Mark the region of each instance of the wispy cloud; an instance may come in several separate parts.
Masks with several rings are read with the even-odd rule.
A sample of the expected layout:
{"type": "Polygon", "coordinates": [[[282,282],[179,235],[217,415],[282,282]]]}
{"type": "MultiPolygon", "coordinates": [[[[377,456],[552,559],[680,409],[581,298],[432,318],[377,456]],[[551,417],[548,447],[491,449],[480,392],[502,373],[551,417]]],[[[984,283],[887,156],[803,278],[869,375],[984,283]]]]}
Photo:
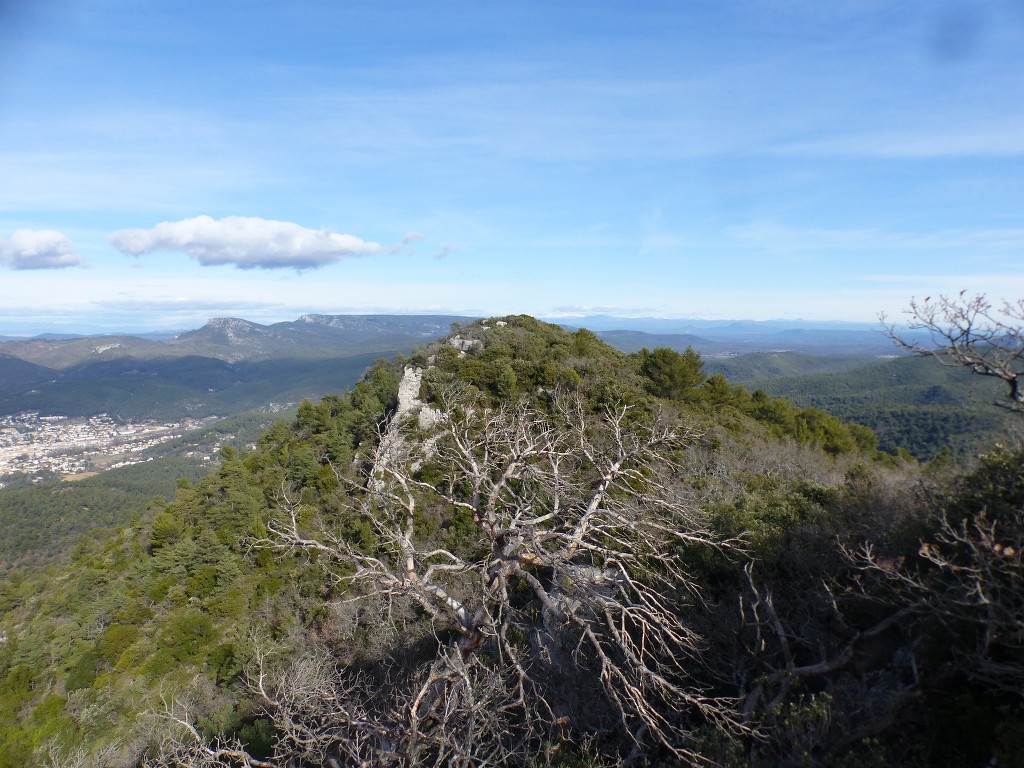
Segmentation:
{"type": "Polygon", "coordinates": [[[271,220],[255,217],[229,216],[219,220],[202,215],[175,222],[163,222],[150,229],[128,229],[115,232],[109,238],[110,243],[121,252],[136,256],[159,251],[176,251],[185,253],[204,266],[233,265],[241,269],[276,269],[287,268],[299,270],[318,268],[352,257],[363,257],[397,252],[419,235],[409,234],[396,246],[387,246],[363,240],[353,235],[306,228],[292,222],[271,220]]]}
{"type": "Polygon", "coordinates": [[[107,299],[94,301],[91,305],[100,310],[121,312],[127,314],[144,311],[171,313],[178,312],[185,313],[204,312],[225,313],[282,311],[282,304],[263,301],[247,301],[239,299],[230,299],[217,301],[209,299],[175,298],[162,298],[156,296],[144,298],[129,298],[107,299]]]}
{"type": "Polygon", "coordinates": [[[882,251],[955,251],[982,254],[1015,253],[1024,247],[1024,228],[944,229],[926,232],[893,231],[874,228],[855,229],[807,227],[794,227],[766,219],[760,219],[743,226],[733,228],[729,233],[734,240],[745,245],[755,245],[772,250],[790,252],[808,252],[819,253],[827,250],[882,251]]]}
{"type": "Polygon", "coordinates": [[[840,132],[810,140],[780,143],[776,150],[781,154],[818,156],[863,157],[882,159],[908,159],[915,160],[957,157],[1004,157],[1015,158],[1024,155],[1024,116],[1018,115],[1008,119],[981,121],[949,128],[933,124],[909,126],[897,130],[850,132],[840,132]]]}
{"type": "Polygon", "coordinates": [[[71,241],[60,232],[53,230],[40,230],[18,229],[8,242],[0,239],[0,264],[14,270],[29,270],[62,269],[79,266],[83,263],[81,257],[77,254],[71,241]]]}

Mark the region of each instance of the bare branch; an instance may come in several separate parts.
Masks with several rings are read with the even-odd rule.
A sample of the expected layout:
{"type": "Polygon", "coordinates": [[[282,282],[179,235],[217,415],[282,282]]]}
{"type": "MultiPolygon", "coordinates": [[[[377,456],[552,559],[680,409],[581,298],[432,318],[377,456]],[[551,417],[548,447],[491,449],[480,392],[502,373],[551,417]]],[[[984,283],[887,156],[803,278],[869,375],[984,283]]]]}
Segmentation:
{"type": "Polygon", "coordinates": [[[996,690],[1017,693],[1024,687],[1024,668],[1019,662],[1024,650],[1024,540],[1016,520],[1003,527],[983,510],[972,517],[955,523],[944,517],[935,535],[921,544],[918,553],[922,561],[914,567],[902,562],[894,563],[880,557],[869,547],[848,555],[860,569],[887,590],[887,596],[946,627],[957,642],[953,644],[950,671],[965,675],[996,690]]]}
{"type": "Polygon", "coordinates": [[[943,296],[911,300],[907,314],[911,316],[906,328],[915,331],[926,331],[929,337],[928,345],[909,338],[893,324],[887,324],[885,316],[880,316],[887,335],[901,348],[917,355],[931,355],[948,365],[967,368],[976,374],[998,378],[1006,383],[1008,402],[1000,404],[1012,410],[1024,412],[1024,298],[1014,303],[1005,300],[997,309],[984,295],[968,296],[965,290],[954,298],[943,296]]]}
{"type": "Polygon", "coordinates": [[[361,764],[449,765],[530,764],[553,740],[581,744],[618,723],[638,750],[654,744],[688,762],[702,761],[691,745],[691,728],[704,722],[736,733],[748,730],[732,700],[711,697],[695,683],[701,655],[701,640],[682,617],[701,589],[686,570],[683,547],[706,547],[725,552],[737,544],[714,537],[673,490],[671,455],[695,436],[661,417],[618,404],[593,417],[578,397],[558,397],[550,414],[522,402],[491,409],[480,408],[449,391],[432,438],[410,437],[407,424],[395,419],[381,427],[379,442],[365,459],[360,482],[345,480],[351,511],[370,521],[376,542],[357,547],[296,501],[299,495],[282,487],[278,515],[268,526],[269,536],[251,544],[287,556],[302,554],[319,562],[354,600],[375,599],[385,606],[418,605],[436,636],[436,655],[411,676],[397,671],[389,684],[375,689],[322,654],[298,658],[284,674],[269,675],[261,653],[250,679],[280,734],[279,753],[314,765],[336,760],[361,764]],[[427,513],[473,520],[455,544],[423,522],[427,513]],[[590,706],[581,705],[581,690],[593,691],[590,706]]]}

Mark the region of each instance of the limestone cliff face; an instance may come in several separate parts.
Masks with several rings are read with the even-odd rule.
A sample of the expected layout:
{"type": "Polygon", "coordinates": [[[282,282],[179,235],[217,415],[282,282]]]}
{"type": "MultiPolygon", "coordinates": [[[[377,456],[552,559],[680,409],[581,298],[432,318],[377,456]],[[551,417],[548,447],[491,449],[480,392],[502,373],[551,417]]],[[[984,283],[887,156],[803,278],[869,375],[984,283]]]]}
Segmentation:
{"type": "Polygon", "coordinates": [[[405,366],[398,390],[397,398],[398,402],[396,416],[401,418],[415,411],[422,403],[418,397],[422,381],[423,369],[412,366],[405,366]]]}
{"type": "MultiPolygon", "coordinates": [[[[424,404],[419,395],[424,368],[409,365],[405,367],[398,387],[396,412],[381,440],[378,452],[384,461],[389,461],[407,449],[406,438],[400,426],[412,418],[417,418],[417,426],[423,430],[428,430],[444,418],[442,412],[424,404]]],[[[428,438],[425,444],[428,448],[428,453],[432,452],[434,443],[438,438],[428,438]]]]}
{"type": "Polygon", "coordinates": [[[400,422],[413,415],[417,416],[419,429],[429,429],[441,419],[441,412],[426,405],[419,399],[419,395],[424,369],[413,366],[405,366],[398,390],[398,402],[395,422],[400,422]]]}

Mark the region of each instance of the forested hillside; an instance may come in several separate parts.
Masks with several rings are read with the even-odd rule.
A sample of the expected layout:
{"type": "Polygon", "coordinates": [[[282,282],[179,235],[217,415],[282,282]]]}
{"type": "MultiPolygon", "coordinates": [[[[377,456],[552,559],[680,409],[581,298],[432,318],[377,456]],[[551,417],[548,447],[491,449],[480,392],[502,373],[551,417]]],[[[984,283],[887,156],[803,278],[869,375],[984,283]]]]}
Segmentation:
{"type": "Polygon", "coordinates": [[[114,360],[79,364],[57,374],[53,371],[30,386],[6,382],[0,383],[0,413],[11,414],[34,410],[50,415],[88,416],[105,413],[118,420],[172,420],[187,416],[198,418],[214,415],[222,416],[263,407],[270,403],[294,403],[313,393],[323,393],[355,381],[376,358],[392,349],[366,354],[329,357],[321,359],[277,358],[273,360],[228,362],[211,357],[186,357],[167,359],[118,358],[114,360]]]}
{"type": "Polygon", "coordinates": [[[904,357],[842,371],[814,373],[800,376],[738,376],[746,385],[806,406],[822,408],[836,415],[871,427],[878,436],[880,447],[888,452],[903,448],[922,460],[928,460],[945,451],[955,454],[974,453],[1020,429],[1018,421],[994,406],[1004,394],[1000,383],[993,379],[974,376],[965,368],[944,366],[932,358],[904,357]]]}
{"type": "Polygon", "coordinates": [[[1024,472],[1019,449],[994,452],[963,478],[882,453],[872,430],[705,374],[700,355],[661,349],[619,353],[585,330],[570,333],[521,315],[471,324],[403,359],[378,361],[351,391],[302,404],[293,420],[271,426],[252,451],[225,446],[218,470],[196,481],[180,480],[173,499],[151,506],[113,531],[99,531],[78,543],[68,561],[47,570],[13,570],[0,579],[0,765],[202,766],[597,765],[919,766],[1019,765],[1024,726],[1024,522],[1024,472]]]}
{"type": "MultiPolygon", "coordinates": [[[[880,449],[890,452],[904,450],[923,462],[942,454],[968,461],[994,443],[1019,436],[1019,424],[993,405],[1004,395],[997,380],[974,377],[960,366],[943,366],[937,360],[901,355],[810,354],[796,351],[773,351],[709,358],[704,369],[709,373],[720,373],[731,382],[741,384],[752,391],[762,390],[775,397],[784,397],[801,406],[823,409],[844,419],[871,427],[878,436],[880,449]]],[[[663,339],[676,351],[687,350],[689,337],[638,334],[639,338],[663,339]]],[[[608,333],[602,337],[625,352],[639,349],[639,340],[624,346],[620,336],[608,333]]],[[[901,351],[894,344],[892,353],[901,351]]]]}
{"type": "Polygon", "coordinates": [[[810,374],[825,373],[840,373],[882,363],[878,356],[832,356],[808,354],[800,352],[788,351],[784,352],[767,352],[747,354],[726,358],[709,359],[705,367],[711,372],[721,373],[729,380],[735,382],[752,382],[783,377],[803,377],[810,374]]]}

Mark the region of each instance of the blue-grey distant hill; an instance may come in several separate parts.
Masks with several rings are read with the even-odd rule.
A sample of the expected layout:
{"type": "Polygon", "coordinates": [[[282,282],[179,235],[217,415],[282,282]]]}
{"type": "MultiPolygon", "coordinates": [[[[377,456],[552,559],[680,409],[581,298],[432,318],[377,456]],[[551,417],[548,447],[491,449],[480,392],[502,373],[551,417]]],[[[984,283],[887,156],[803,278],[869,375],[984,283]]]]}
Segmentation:
{"type": "Polygon", "coordinates": [[[618,330],[598,331],[597,335],[607,343],[623,351],[632,352],[644,348],[666,347],[680,351],[690,346],[706,358],[725,358],[756,353],[793,352],[821,355],[850,357],[895,354],[895,348],[890,340],[877,331],[856,330],[789,329],[770,333],[747,334],[740,332],[731,335],[727,333],[683,334],[651,333],[633,330],[618,330]]]}
{"type": "Polygon", "coordinates": [[[785,320],[711,320],[688,318],[620,317],[604,315],[592,315],[568,319],[564,318],[548,321],[575,327],[584,327],[596,332],[611,330],[633,330],[657,334],[692,334],[706,336],[764,335],[792,329],[808,329],[858,331],[877,331],[878,323],[835,321],[785,320]]]}
{"type": "Polygon", "coordinates": [[[105,412],[124,419],[225,415],[260,407],[270,402],[294,402],[348,389],[377,357],[407,352],[449,332],[452,324],[471,319],[457,316],[411,315],[305,315],[297,320],[266,325],[235,318],[214,318],[201,328],[162,338],[158,336],[108,335],[55,338],[49,336],[0,342],[0,415],[33,410],[55,415],[86,416],[105,412]]]}

